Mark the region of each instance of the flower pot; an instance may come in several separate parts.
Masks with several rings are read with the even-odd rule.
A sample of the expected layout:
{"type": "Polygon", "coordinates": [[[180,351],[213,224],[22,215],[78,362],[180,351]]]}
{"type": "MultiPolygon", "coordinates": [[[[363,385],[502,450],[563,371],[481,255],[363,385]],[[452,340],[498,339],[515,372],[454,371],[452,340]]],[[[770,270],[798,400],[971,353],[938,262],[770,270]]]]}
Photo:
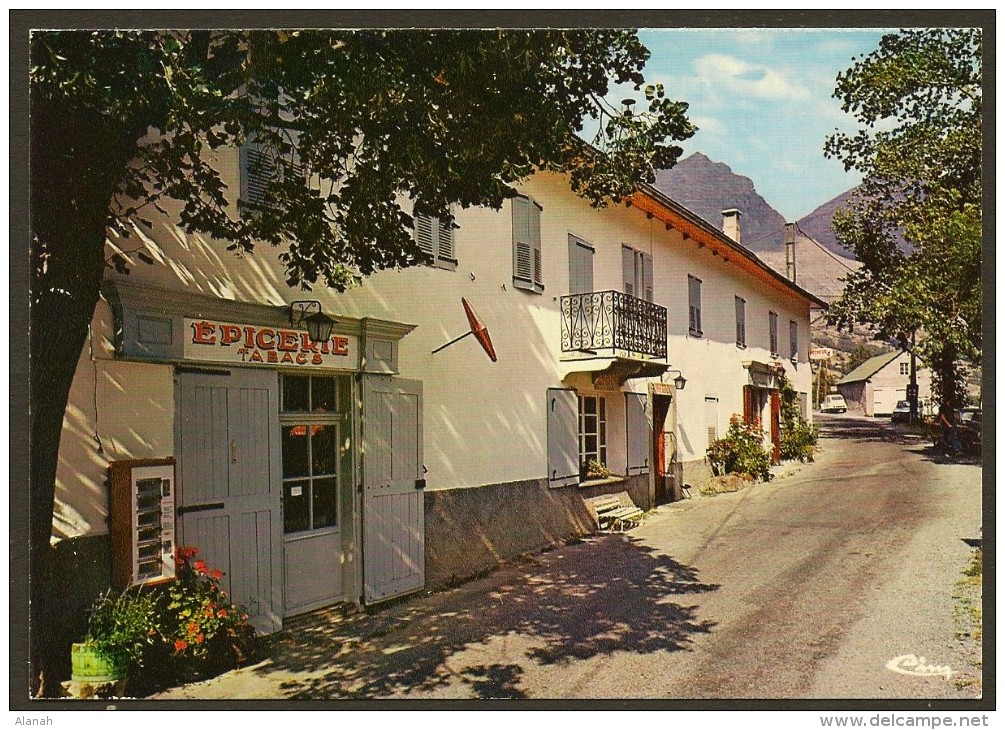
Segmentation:
{"type": "Polygon", "coordinates": [[[92,648],[82,643],[74,643],[71,648],[71,680],[78,682],[98,683],[109,682],[116,682],[122,680],[126,674],[126,667],[125,662],[118,660],[113,660],[99,654],[92,648]]]}

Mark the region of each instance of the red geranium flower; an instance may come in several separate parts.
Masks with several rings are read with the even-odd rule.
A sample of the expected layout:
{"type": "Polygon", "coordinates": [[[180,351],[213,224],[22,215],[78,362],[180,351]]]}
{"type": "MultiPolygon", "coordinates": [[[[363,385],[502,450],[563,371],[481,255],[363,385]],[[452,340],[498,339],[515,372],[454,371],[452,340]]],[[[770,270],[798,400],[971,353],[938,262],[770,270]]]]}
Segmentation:
{"type": "Polygon", "coordinates": [[[174,642],[174,647],[176,651],[182,651],[188,647],[188,643],[183,639],[179,639],[174,642]]]}
{"type": "Polygon", "coordinates": [[[207,572],[207,568],[205,562],[200,560],[195,562],[194,567],[197,572],[201,574],[207,572]]]}
{"type": "Polygon", "coordinates": [[[222,609],[217,613],[218,617],[222,619],[227,618],[228,614],[226,610],[222,609]]]}
{"type": "Polygon", "coordinates": [[[221,579],[223,574],[220,570],[214,569],[211,573],[211,577],[215,580],[217,580],[221,579]]]}
{"type": "Polygon", "coordinates": [[[190,634],[196,634],[199,628],[197,624],[191,621],[187,626],[187,632],[190,634]]]}
{"type": "Polygon", "coordinates": [[[203,643],[204,639],[204,635],[200,633],[196,637],[196,642],[199,643],[203,643]]]}

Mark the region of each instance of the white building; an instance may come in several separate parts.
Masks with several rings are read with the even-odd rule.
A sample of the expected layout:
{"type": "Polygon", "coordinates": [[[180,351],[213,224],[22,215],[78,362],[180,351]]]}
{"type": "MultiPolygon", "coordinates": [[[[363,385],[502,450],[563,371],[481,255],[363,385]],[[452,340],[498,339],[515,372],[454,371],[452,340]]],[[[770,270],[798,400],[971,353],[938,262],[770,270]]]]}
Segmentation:
{"type": "MultiPolygon", "coordinates": [[[[850,410],[868,416],[890,416],[899,401],[908,400],[908,388],[910,380],[911,355],[905,351],[896,351],[875,356],[860,364],[835,384],[844,398],[850,410]]],[[[915,367],[920,412],[931,415],[934,411],[934,400],[932,390],[932,377],[930,369],[918,360],[915,367]]]]}
{"type": "MultiPolygon", "coordinates": [[[[501,210],[458,210],[453,231],[420,219],[421,242],[436,255],[434,265],[377,273],[349,293],[289,289],[275,250],[263,244],[253,255],[234,257],[219,243],[185,232],[168,217],[135,232],[155,264],[135,264],[129,277],[110,273],[71,392],[60,452],[54,537],[70,589],[67,615],[80,615],[88,597],[107,585],[110,548],[107,472],[112,461],[174,457],[177,544],[196,545],[263,631],[280,627],[283,618],[341,601],[369,603],[474,573],[514,555],[592,531],[597,523],[584,497],[625,490],[646,509],[709,477],[704,453],[735,413],[760,419],[777,445],[778,378],[783,372],[801,395],[810,392],[809,308],[824,304],[774,272],[730,238],[648,187],[625,204],[595,210],[557,174],[538,174],[501,210]],[[335,319],[335,332],[319,347],[289,320],[292,301],[315,300],[335,319]],[[498,359],[493,362],[474,336],[437,349],[471,329],[462,297],[486,326],[498,359]],[[585,468],[591,461],[603,464],[612,476],[592,479],[585,468]]],[[[221,160],[232,190],[241,190],[237,152],[221,160]]]]}

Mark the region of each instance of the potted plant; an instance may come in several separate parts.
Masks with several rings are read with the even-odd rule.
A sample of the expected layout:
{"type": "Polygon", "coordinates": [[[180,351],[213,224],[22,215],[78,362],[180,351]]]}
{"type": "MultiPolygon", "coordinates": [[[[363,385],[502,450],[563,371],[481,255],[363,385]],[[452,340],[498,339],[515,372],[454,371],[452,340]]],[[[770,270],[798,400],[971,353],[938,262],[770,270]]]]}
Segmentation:
{"type": "Polygon", "coordinates": [[[127,591],[117,595],[107,592],[98,598],[92,606],[86,634],[82,642],[73,644],[71,648],[72,681],[94,684],[119,681],[123,679],[131,667],[142,663],[143,655],[159,638],[157,600],[150,592],[127,591]]]}

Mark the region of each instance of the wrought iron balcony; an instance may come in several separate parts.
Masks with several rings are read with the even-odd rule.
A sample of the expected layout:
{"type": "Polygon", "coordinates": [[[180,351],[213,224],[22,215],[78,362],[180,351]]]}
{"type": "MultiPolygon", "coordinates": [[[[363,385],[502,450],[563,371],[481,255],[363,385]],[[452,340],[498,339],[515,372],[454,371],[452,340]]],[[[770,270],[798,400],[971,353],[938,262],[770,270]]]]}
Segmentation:
{"type": "Polygon", "coordinates": [[[590,351],[609,349],[624,351],[632,354],[665,359],[667,355],[667,308],[618,291],[611,290],[565,296],[561,298],[561,347],[563,352],[590,351]]]}

